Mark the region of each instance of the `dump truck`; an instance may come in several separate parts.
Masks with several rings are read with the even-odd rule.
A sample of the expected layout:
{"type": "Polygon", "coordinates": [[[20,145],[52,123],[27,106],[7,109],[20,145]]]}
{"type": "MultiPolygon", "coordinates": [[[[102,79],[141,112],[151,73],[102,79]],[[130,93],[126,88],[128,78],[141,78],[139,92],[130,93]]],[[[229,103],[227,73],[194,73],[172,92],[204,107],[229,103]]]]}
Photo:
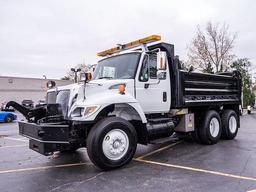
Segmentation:
{"type": "Polygon", "coordinates": [[[81,81],[67,86],[55,87],[53,82],[49,82],[45,105],[31,109],[26,108],[15,102],[11,101],[6,105],[12,106],[22,113],[28,120],[19,122],[19,133],[29,139],[29,148],[43,155],[51,155],[55,152],[74,151],[82,147],[86,147],[90,159],[95,165],[104,170],[115,169],[127,164],[132,160],[138,144],[146,145],[152,143],[158,143],[178,135],[186,135],[191,136],[198,142],[204,144],[215,144],[221,139],[234,139],[240,126],[239,111],[239,106],[241,102],[241,77],[238,71],[227,72],[212,74],[196,72],[191,69],[183,71],[178,57],[174,52],[174,45],[161,41],[161,36],[154,35],[123,44],[119,44],[115,47],[98,53],[97,55],[103,58],[98,62],[93,75],[89,73],[81,74],[81,81]]]}

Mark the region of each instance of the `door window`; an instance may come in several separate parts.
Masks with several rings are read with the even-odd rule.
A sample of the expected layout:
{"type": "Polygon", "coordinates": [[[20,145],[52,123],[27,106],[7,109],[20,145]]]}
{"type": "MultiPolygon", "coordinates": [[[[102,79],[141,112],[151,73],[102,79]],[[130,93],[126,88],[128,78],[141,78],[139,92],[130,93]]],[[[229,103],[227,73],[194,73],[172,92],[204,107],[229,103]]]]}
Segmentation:
{"type": "Polygon", "coordinates": [[[145,82],[149,80],[149,78],[152,79],[156,79],[157,77],[157,54],[155,53],[151,53],[146,55],[145,55],[142,63],[142,67],[140,72],[139,79],[140,81],[145,82]]]}

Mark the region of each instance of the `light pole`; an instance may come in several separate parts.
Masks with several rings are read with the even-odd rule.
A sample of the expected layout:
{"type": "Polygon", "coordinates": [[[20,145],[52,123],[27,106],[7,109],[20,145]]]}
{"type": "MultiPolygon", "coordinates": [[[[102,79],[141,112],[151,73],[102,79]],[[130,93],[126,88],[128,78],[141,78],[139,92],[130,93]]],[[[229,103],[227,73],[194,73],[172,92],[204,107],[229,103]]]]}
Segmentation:
{"type": "Polygon", "coordinates": [[[74,79],[75,81],[76,84],[77,82],[77,73],[81,71],[81,69],[80,68],[76,69],[75,68],[71,68],[71,71],[73,71],[75,75],[74,79]]]}

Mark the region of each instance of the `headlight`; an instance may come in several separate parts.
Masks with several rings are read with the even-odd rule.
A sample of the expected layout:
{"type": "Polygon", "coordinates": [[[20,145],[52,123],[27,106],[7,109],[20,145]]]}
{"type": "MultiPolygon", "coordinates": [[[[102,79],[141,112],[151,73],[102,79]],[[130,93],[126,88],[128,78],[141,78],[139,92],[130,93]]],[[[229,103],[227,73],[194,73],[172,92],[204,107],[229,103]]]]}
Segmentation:
{"type": "Polygon", "coordinates": [[[84,112],[84,116],[88,116],[96,112],[100,107],[98,106],[89,106],[85,108],[84,112]]]}
{"type": "Polygon", "coordinates": [[[78,107],[74,109],[71,113],[71,117],[87,117],[91,115],[97,111],[100,107],[101,106],[86,106],[88,107],[83,108],[85,107],[78,107]]]}
{"type": "Polygon", "coordinates": [[[82,117],[82,116],[84,109],[84,108],[79,107],[77,108],[71,113],[71,117],[82,117]]]}

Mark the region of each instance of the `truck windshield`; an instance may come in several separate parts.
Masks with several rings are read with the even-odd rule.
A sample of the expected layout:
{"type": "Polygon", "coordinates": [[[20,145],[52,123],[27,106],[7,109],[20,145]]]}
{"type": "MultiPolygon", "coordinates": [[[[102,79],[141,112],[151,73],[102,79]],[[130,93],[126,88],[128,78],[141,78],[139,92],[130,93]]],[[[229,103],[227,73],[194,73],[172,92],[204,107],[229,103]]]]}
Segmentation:
{"type": "Polygon", "coordinates": [[[95,79],[93,80],[106,78],[107,79],[134,79],[137,67],[140,57],[140,53],[126,53],[128,54],[119,55],[104,59],[100,61],[99,62],[94,72],[93,79],[95,79]]]}

